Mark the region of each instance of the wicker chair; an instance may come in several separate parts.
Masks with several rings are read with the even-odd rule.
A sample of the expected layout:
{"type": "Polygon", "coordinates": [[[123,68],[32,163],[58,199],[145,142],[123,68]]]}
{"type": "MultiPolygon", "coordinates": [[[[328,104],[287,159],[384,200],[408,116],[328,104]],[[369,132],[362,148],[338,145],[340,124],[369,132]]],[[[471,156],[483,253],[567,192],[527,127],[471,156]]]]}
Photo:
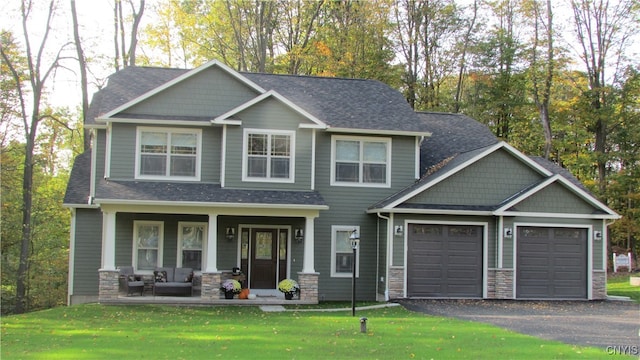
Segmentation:
{"type": "Polygon", "coordinates": [[[144,291],[144,282],[141,276],[134,274],[134,270],[132,266],[126,266],[120,267],[119,284],[121,290],[125,291],[128,296],[139,291],[141,297],[144,291]]]}

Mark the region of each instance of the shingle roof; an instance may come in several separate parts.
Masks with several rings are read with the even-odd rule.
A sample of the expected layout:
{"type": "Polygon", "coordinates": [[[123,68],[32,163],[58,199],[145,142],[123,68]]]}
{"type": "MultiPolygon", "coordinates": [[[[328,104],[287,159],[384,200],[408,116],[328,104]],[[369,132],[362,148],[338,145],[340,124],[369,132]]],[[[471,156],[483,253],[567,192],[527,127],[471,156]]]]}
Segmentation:
{"type": "Polygon", "coordinates": [[[75,158],[74,164],[70,176],[63,202],[65,204],[88,204],[88,200],[90,191],[90,187],[91,155],[91,150],[88,150],[75,158]]]}
{"type": "Polygon", "coordinates": [[[495,137],[488,127],[473,119],[464,115],[459,114],[428,112],[419,112],[418,115],[424,127],[433,134],[422,143],[420,154],[420,168],[422,174],[430,168],[453,156],[489,146],[497,143],[499,139],[495,137]]]}
{"type": "Polygon", "coordinates": [[[96,200],[104,199],[115,200],[149,202],[172,202],[209,204],[213,203],[236,204],[283,205],[293,207],[297,206],[320,207],[327,206],[320,193],[313,191],[286,191],[264,190],[249,190],[221,188],[219,184],[205,183],[175,182],[147,181],[119,181],[100,179],[96,191],[96,200]]]}
{"type": "MultiPolygon", "coordinates": [[[[289,75],[261,74],[244,72],[240,74],[268,91],[274,90],[287,99],[332,127],[338,128],[420,132],[426,131],[417,117],[400,92],[379,81],[370,80],[289,75]]],[[[178,69],[147,67],[128,67],[111,75],[106,87],[95,94],[87,117],[87,124],[94,124],[97,116],[104,114],[189,71],[185,69],[178,69]]],[[[212,118],[221,114],[210,114],[212,118]]]]}

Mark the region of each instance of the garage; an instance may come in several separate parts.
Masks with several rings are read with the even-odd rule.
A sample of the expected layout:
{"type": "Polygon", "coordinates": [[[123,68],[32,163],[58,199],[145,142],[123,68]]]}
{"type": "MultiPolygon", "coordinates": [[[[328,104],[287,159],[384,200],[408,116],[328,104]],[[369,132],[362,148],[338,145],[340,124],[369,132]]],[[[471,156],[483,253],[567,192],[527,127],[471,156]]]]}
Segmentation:
{"type": "Polygon", "coordinates": [[[587,299],[587,228],[570,228],[536,227],[525,226],[517,228],[516,287],[516,297],[522,299],[587,299]]]}
{"type": "Polygon", "coordinates": [[[408,229],[407,284],[407,297],[414,297],[478,298],[482,297],[483,263],[483,227],[472,225],[414,224],[409,224],[408,229]]]}

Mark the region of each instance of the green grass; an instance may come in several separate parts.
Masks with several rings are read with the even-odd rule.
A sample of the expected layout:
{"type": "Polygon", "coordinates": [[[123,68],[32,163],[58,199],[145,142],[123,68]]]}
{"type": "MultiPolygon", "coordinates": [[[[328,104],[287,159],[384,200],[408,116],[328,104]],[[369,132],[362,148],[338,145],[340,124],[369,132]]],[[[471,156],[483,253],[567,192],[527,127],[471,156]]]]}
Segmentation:
{"type": "Polygon", "coordinates": [[[628,273],[618,273],[609,276],[607,280],[607,295],[623,296],[631,298],[634,301],[640,303],[640,287],[635,286],[631,286],[629,279],[631,275],[636,276],[640,276],[640,274],[636,273],[632,274],[628,273]]]}
{"type": "Polygon", "coordinates": [[[575,346],[543,340],[519,334],[488,325],[414,313],[399,307],[359,311],[354,318],[350,312],[296,312],[264,313],[256,307],[175,307],[154,305],[132,306],[105,306],[93,304],[59,308],[2,318],[1,359],[237,359],[421,359],[575,359],[611,359],[604,349],[575,346]],[[361,333],[359,319],[363,315],[369,319],[366,333],[361,333]]]}

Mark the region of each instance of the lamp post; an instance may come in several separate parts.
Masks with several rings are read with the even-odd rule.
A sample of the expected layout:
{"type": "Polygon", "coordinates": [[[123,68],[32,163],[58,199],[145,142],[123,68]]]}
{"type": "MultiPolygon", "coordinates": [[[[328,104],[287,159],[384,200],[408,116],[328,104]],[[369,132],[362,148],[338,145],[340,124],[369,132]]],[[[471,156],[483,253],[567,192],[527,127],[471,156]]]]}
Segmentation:
{"type": "Polygon", "coordinates": [[[351,234],[349,238],[351,243],[352,251],[353,249],[352,272],[352,316],[355,316],[355,312],[356,282],[356,254],[358,247],[360,238],[358,234],[357,229],[354,229],[351,234]]]}

